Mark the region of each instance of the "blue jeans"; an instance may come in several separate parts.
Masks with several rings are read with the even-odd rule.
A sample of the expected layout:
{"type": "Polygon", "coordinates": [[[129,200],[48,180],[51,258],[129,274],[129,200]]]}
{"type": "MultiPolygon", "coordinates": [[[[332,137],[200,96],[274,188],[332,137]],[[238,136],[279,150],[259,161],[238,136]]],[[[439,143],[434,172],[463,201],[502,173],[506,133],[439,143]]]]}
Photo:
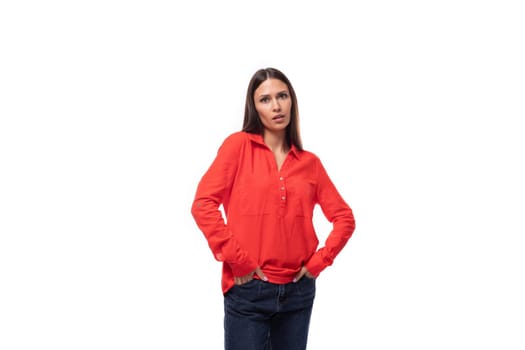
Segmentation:
{"type": "Polygon", "coordinates": [[[306,349],[310,320],[315,294],[315,280],[305,276],[296,283],[280,284],[274,284],[255,279],[245,284],[232,287],[224,296],[224,314],[225,350],[302,350],[306,349]]]}

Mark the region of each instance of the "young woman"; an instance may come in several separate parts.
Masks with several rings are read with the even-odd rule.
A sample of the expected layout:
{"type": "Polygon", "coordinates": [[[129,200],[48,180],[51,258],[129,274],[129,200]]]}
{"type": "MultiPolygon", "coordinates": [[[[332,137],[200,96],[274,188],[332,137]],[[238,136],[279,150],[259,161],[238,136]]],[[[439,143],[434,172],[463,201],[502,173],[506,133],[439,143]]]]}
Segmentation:
{"type": "Polygon", "coordinates": [[[324,269],[331,264],[352,235],[355,225],[352,210],[338,192],[318,157],[303,149],[299,129],[297,98],[291,83],[283,73],[273,68],[259,69],[251,79],[247,91],[243,129],[226,137],[210,167],[200,180],[192,207],[192,214],[199,228],[203,232],[216,259],[222,262],[222,290],[224,297],[224,314],[225,350],[267,349],[280,350],[306,349],[310,319],[315,293],[315,280],[324,269]],[[319,242],[313,224],[313,210],[318,203],[333,228],[322,247],[318,247],[319,242]],[[226,219],[219,209],[222,204],[226,219]]]}

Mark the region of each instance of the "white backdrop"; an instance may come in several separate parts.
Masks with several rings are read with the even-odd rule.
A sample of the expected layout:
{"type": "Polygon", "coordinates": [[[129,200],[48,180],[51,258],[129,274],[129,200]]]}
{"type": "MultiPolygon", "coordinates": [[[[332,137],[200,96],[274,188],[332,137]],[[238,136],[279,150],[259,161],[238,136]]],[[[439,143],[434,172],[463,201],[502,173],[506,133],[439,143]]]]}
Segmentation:
{"type": "MultiPolygon", "coordinates": [[[[334,263],[320,276],[311,327],[309,349],[506,349],[525,349],[524,256],[524,166],[525,14],[516,1],[367,1],[355,2],[263,1],[100,1],[5,1],[0,4],[0,349],[42,349],[222,349],[222,296],[220,290],[220,269],[189,212],[196,185],[225,136],[241,128],[247,82],[256,69],[271,66],[282,70],[291,79],[298,95],[304,146],[320,156],[333,180],[354,210],[357,231],[334,263]]],[[[316,224],[321,241],[331,228],[317,211],[316,224]]]]}

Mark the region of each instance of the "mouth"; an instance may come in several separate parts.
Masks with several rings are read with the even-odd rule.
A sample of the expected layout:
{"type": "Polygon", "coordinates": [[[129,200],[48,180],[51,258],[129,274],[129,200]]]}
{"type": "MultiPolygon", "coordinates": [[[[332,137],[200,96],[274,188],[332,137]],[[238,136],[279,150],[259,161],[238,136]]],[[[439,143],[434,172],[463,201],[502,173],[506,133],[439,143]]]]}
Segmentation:
{"type": "Polygon", "coordinates": [[[280,114],[275,116],[271,119],[274,120],[280,120],[284,119],[284,115],[282,114],[280,114]]]}

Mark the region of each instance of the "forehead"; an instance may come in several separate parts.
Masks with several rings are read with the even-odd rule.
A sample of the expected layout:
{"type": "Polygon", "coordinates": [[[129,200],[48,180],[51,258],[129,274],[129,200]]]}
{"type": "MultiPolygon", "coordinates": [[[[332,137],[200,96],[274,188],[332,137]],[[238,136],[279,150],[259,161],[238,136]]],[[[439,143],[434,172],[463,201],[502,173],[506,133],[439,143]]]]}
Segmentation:
{"type": "Polygon", "coordinates": [[[272,78],[271,78],[262,82],[259,86],[255,91],[256,96],[257,95],[262,95],[276,93],[284,91],[288,91],[288,88],[286,84],[282,81],[278,79],[272,78]]]}

